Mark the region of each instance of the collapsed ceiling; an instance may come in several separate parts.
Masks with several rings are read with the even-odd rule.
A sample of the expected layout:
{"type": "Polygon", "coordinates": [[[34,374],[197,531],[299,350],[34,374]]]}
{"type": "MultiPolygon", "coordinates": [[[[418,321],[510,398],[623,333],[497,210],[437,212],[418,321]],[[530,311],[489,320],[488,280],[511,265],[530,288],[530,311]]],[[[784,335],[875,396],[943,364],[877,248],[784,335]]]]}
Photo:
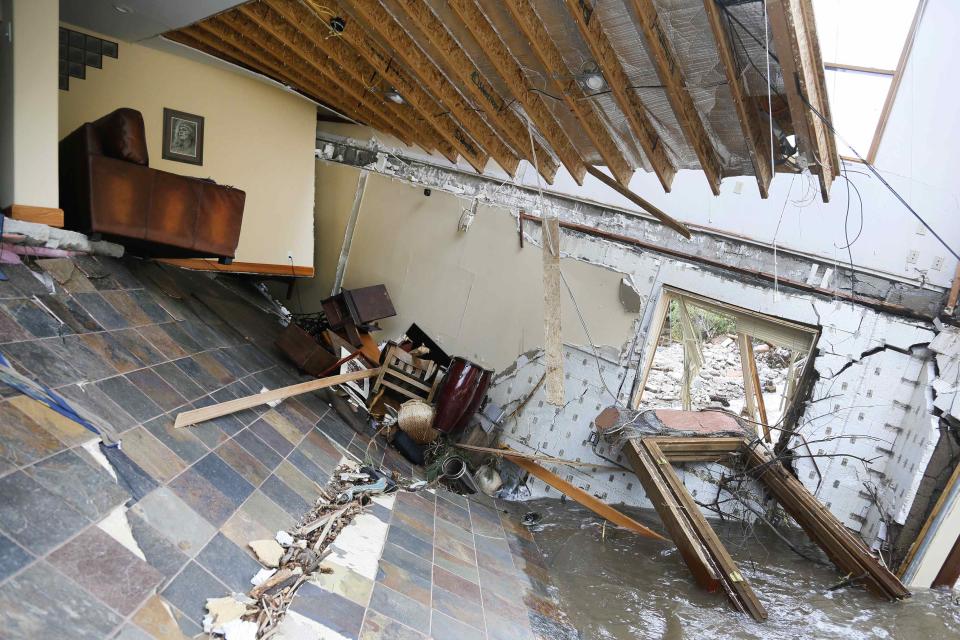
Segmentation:
{"type": "Polygon", "coordinates": [[[773,0],[766,5],[760,0],[631,0],[596,3],[585,0],[509,0],[501,3],[470,0],[256,0],[164,35],[170,39],[274,78],[356,121],[455,161],[461,157],[480,173],[491,159],[513,177],[521,159],[530,161],[550,184],[561,164],[581,184],[588,165],[603,165],[625,187],[636,168],[654,172],[667,192],[678,169],[701,169],[715,195],[724,176],[755,175],[763,198],[774,173],[810,170],[819,176],[825,201],[838,166],[815,28],[809,0],[773,0]]]}

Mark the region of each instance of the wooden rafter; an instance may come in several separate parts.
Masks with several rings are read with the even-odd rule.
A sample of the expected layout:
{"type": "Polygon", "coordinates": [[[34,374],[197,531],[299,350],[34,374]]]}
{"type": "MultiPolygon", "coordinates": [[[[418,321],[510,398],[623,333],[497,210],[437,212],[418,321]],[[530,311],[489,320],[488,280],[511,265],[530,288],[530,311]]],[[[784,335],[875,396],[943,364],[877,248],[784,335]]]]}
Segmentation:
{"type": "MultiPolygon", "coordinates": [[[[520,159],[497,135],[471,105],[419,47],[406,31],[385,8],[379,0],[366,0],[349,4],[352,12],[362,17],[369,27],[390,43],[395,53],[433,96],[448,109],[474,140],[479,143],[509,175],[515,176],[520,159]]],[[[348,22],[344,32],[356,30],[360,25],[348,22]]],[[[524,143],[521,150],[530,146],[524,143]]]]}
{"type": "Polygon", "coordinates": [[[618,182],[625,186],[629,185],[633,170],[614,141],[592,104],[568,69],[559,50],[528,0],[506,0],[506,5],[517,24],[528,40],[541,65],[547,69],[551,82],[580,123],[618,182]]]}
{"type": "Polygon", "coordinates": [[[673,49],[672,43],[665,32],[653,0],[633,0],[632,4],[637,15],[639,28],[647,47],[647,51],[654,65],[679,124],[686,138],[693,148],[714,195],[719,195],[720,182],[722,177],[722,168],[720,159],[710,139],[701,116],[694,105],[692,97],[687,89],[682,70],[673,49]]]}
{"type": "Polygon", "coordinates": [[[589,3],[566,0],[565,4],[578,27],[596,62],[603,74],[618,106],[626,117],[632,131],[666,192],[670,191],[676,169],[668,156],[662,140],[654,127],[636,90],[630,88],[630,81],[605,33],[593,7],[589,3]]]}
{"type": "MultiPolygon", "coordinates": [[[[317,75],[316,70],[272,38],[260,32],[253,24],[231,11],[196,24],[196,28],[207,32],[215,38],[259,60],[278,73],[295,74],[303,81],[315,86],[323,86],[324,83],[313,80],[317,75]]],[[[328,84],[327,86],[338,88],[348,104],[362,104],[377,116],[375,122],[388,124],[386,131],[395,135],[400,132],[402,139],[410,140],[410,136],[392,125],[391,118],[382,107],[368,100],[367,96],[347,84],[328,84]]]]}
{"type": "Polygon", "coordinates": [[[825,123],[832,121],[818,47],[811,44],[816,42],[816,29],[810,0],[770,0],[767,5],[772,38],[782,72],[785,90],[795,132],[801,147],[811,165],[811,170],[819,176],[822,197],[825,202],[829,201],[829,191],[833,180],[839,173],[839,165],[834,136],[825,123]]]}
{"type": "Polygon", "coordinates": [[[425,150],[430,151],[437,147],[438,134],[412,112],[408,105],[401,105],[381,98],[375,101],[370,91],[365,89],[365,78],[352,74],[333,61],[300,31],[287,22],[263,3],[249,3],[238,8],[237,11],[257,26],[284,44],[291,52],[300,57],[334,83],[349,82],[355,86],[359,86],[368,101],[376,102],[386,111],[391,122],[399,121],[403,125],[394,128],[404,128],[414,133],[413,137],[425,150]]]}
{"type": "Polygon", "coordinates": [[[582,185],[586,170],[586,164],[539,94],[530,90],[524,73],[519,64],[476,3],[476,0],[448,0],[448,7],[455,12],[471,35],[481,46],[484,53],[493,63],[494,67],[511,92],[513,99],[520,103],[537,128],[550,144],[578,185],[582,185]]]}
{"type": "Polygon", "coordinates": [[[717,0],[703,0],[707,16],[716,42],[718,54],[726,75],[728,87],[735,107],[748,152],[750,156],[761,197],[765,199],[769,196],[769,186],[773,176],[774,168],[770,138],[771,133],[769,124],[761,119],[754,105],[747,97],[745,80],[739,71],[735,55],[731,45],[727,24],[716,4],[717,0]]]}
{"type": "Polygon", "coordinates": [[[352,102],[342,92],[332,91],[330,87],[317,83],[284,65],[252,42],[236,42],[244,48],[234,47],[235,36],[224,29],[213,32],[209,26],[196,25],[167,34],[167,37],[219,58],[234,62],[275,79],[289,86],[297,88],[344,113],[351,113],[360,121],[383,130],[399,137],[401,132],[395,131],[391,123],[364,105],[352,102]]]}
{"type": "Polygon", "coordinates": [[[399,6],[407,17],[443,56],[446,63],[478,104],[483,106],[488,121],[505,140],[509,142],[518,153],[523,153],[528,161],[536,164],[545,180],[551,184],[559,166],[549,151],[534,139],[532,150],[530,144],[531,136],[526,125],[508,106],[508,102],[501,96],[470,59],[443,23],[424,0],[398,0],[395,4],[399,6]]]}
{"type": "MultiPolygon", "coordinates": [[[[472,140],[464,129],[446,113],[444,109],[415,82],[408,78],[405,73],[379,45],[363,37],[363,33],[352,28],[336,34],[310,10],[304,10],[304,5],[294,0],[266,0],[267,4],[292,24],[296,25],[312,40],[321,44],[328,55],[346,68],[356,69],[359,63],[357,59],[358,55],[365,60],[364,66],[368,65],[394,87],[419,115],[431,124],[464,158],[479,174],[484,171],[489,155],[472,140]]],[[[332,15],[337,13],[326,4],[332,15]]]]}

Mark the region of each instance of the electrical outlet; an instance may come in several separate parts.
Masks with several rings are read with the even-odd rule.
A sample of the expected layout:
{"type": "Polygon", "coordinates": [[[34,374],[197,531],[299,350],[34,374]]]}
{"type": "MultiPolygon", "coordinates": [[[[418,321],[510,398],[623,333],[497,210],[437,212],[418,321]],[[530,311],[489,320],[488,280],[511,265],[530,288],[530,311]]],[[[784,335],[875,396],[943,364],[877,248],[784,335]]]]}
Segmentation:
{"type": "Polygon", "coordinates": [[[921,223],[917,222],[916,234],[919,235],[926,235],[927,231],[926,227],[921,223]]]}
{"type": "Polygon", "coordinates": [[[907,264],[917,264],[919,257],[919,252],[916,250],[912,250],[908,252],[906,260],[907,264]]]}
{"type": "Polygon", "coordinates": [[[937,271],[941,271],[944,263],[944,258],[941,256],[936,256],[933,260],[931,264],[931,269],[937,271]]]}

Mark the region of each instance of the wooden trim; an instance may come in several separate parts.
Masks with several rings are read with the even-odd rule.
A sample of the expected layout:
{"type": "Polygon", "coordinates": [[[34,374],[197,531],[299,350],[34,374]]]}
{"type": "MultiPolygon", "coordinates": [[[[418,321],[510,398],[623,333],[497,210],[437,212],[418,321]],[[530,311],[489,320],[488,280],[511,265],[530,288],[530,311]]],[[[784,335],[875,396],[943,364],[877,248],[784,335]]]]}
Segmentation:
{"type": "Polygon", "coordinates": [[[896,70],[886,69],[832,62],[824,62],[824,68],[830,70],[847,71],[868,74],[877,75],[892,76],[896,74],[896,70]]]}
{"type": "MultiPolygon", "coordinates": [[[[409,106],[396,104],[383,98],[377,99],[373,93],[365,88],[369,83],[370,75],[362,76],[345,69],[334,61],[299,30],[263,3],[252,3],[238,7],[237,11],[261,29],[271,35],[286,48],[322,74],[325,78],[336,86],[346,85],[358,88],[350,92],[355,95],[359,92],[359,101],[368,106],[382,116],[391,129],[416,140],[418,145],[429,153],[436,149],[436,133],[412,113],[409,106]],[[397,126],[401,123],[406,126],[397,126]]],[[[403,136],[396,136],[403,141],[403,136]]]]}
{"type": "Polygon", "coordinates": [[[374,377],[379,374],[379,368],[374,368],[313,380],[243,397],[196,409],[179,413],[175,421],[175,429],[189,426],[271,402],[319,390],[340,384],[374,377]]]}
{"type": "Polygon", "coordinates": [[[685,85],[685,81],[679,61],[674,53],[672,44],[662,25],[653,0],[633,0],[632,4],[638,17],[638,25],[646,43],[647,52],[657,70],[661,82],[665,87],[667,96],[680,126],[695,152],[714,195],[719,195],[722,175],[722,165],[718,154],[707,132],[701,115],[697,110],[685,85]]]}
{"type": "Polygon", "coordinates": [[[592,511],[606,520],[612,523],[645,537],[657,540],[668,541],[665,537],[643,525],[599,500],[585,491],[571,484],[548,470],[525,457],[514,455],[512,450],[505,450],[503,454],[505,458],[592,511]]]}
{"type": "Polygon", "coordinates": [[[507,107],[507,103],[464,52],[463,48],[424,0],[397,0],[396,4],[427,39],[442,55],[446,65],[450,68],[483,111],[489,123],[518,153],[522,152],[531,164],[536,164],[543,178],[551,185],[559,166],[552,154],[535,139],[531,150],[530,137],[526,124],[522,122],[515,112],[507,107]]]}
{"type": "Polygon", "coordinates": [[[486,56],[493,62],[493,66],[511,92],[513,98],[519,102],[538,129],[548,141],[578,185],[582,185],[586,171],[584,161],[540,95],[531,91],[527,85],[524,72],[515,58],[474,0],[447,0],[448,6],[460,19],[466,29],[479,44],[486,56]]]}
{"type": "Polygon", "coordinates": [[[688,227],[670,216],[626,187],[621,185],[595,167],[587,165],[586,169],[589,174],[658,219],[664,224],[688,239],[691,239],[691,233],[688,227]]]}
{"type": "MultiPolygon", "coordinates": [[[[410,78],[377,43],[365,37],[361,30],[347,28],[335,37],[331,35],[331,30],[310,10],[304,11],[303,6],[294,0],[265,0],[270,7],[300,29],[312,40],[322,44],[323,50],[340,65],[355,72],[360,68],[369,67],[391,84],[421,117],[431,124],[448,143],[479,173],[483,172],[490,155],[477,146],[467,134],[426,91],[410,78]],[[358,56],[367,62],[360,65],[358,56]]],[[[438,149],[449,158],[443,147],[438,144],[438,149]]],[[[330,12],[339,13],[330,7],[330,12]]]]}
{"type": "Polygon", "coordinates": [[[766,199],[769,195],[769,188],[774,172],[774,158],[768,158],[766,154],[771,148],[769,123],[762,120],[747,95],[742,76],[738,70],[737,59],[732,49],[728,30],[715,0],[704,0],[704,5],[714,36],[720,60],[723,65],[732,99],[734,103],[746,145],[752,161],[761,198],[766,199]]]}
{"type": "Polygon", "coordinates": [[[893,106],[895,102],[912,49],[927,0],[919,0],[915,14],[909,30],[894,73],[869,150],[866,157],[867,162],[871,164],[875,161],[893,106]]]}
{"type": "Polygon", "coordinates": [[[288,265],[268,263],[234,262],[228,265],[219,264],[215,259],[195,258],[174,259],[170,258],[156,259],[159,262],[191,270],[255,274],[289,277],[298,277],[313,278],[315,273],[314,267],[310,266],[288,265]]]}
{"type": "Polygon", "coordinates": [[[64,225],[64,213],[62,209],[18,204],[12,204],[3,209],[3,214],[12,219],[28,222],[47,225],[53,227],[62,228],[64,225]]]}
{"type": "Polygon", "coordinates": [[[763,397],[763,392],[756,364],[756,359],[751,339],[748,335],[746,338],[746,350],[748,358],[747,362],[752,380],[752,385],[759,414],[759,419],[763,432],[764,440],[768,443],[772,443],[772,439],[765,405],[765,401],[763,397]]]}
{"type": "MultiPolygon", "coordinates": [[[[367,0],[360,2],[350,2],[350,9],[366,21],[368,27],[391,45],[393,50],[429,92],[449,111],[472,138],[478,142],[511,177],[515,177],[520,159],[496,134],[474,108],[417,45],[404,28],[396,21],[379,0],[367,0]]],[[[374,40],[364,32],[360,32],[356,21],[348,24],[344,32],[351,32],[368,42],[374,40]]],[[[338,0],[338,4],[343,7],[344,3],[338,0]]]]}
{"type": "Polygon", "coordinates": [[[828,122],[832,121],[816,33],[816,27],[810,0],[771,0],[767,3],[768,14],[774,46],[781,68],[792,122],[801,147],[813,171],[818,174],[823,202],[828,202],[830,188],[834,179],[839,173],[839,162],[833,133],[828,130],[827,125],[806,105],[805,98],[828,122]]]}
{"type": "Polygon", "coordinates": [[[929,530],[935,520],[938,516],[951,492],[954,485],[960,481],[960,464],[957,464],[947,482],[941,491],[929,514],[925,520],[921,529],[916,536],[906,555],[898,568],[897,575],[902,578],[913,561],[916,554],[926,538],[929,530]]]}
{"type": "Polygon", "coordinates": [[[630,88],[630,80],[616,55],[591,4],[583,2],[565,2],[567,7],[605,78],[617,104],[626,117],[632,131],[639,143],[665,191],[670,192],[676,169],[667,155],[665,146],[647,114],[646,109],[636,90],[630,88]]]}
{"type": "Polygon", "coordinates": [[[585,132],[619,183],[628,185],[634,170],[626,160],[597,113],[595,106],[582,91],[577,81],[570,72],[559,50],[528,0],[506,0],[505,4],[519,27],[529,41],[532,49],[539,61],[547,70],[552,85],[583,127],[585,132]]]}
{"type": "Polygon", "coordinates": [[[953,588],[960,578],[960,536],[958,536],[951,550],[931,584],[931,588],[937,588],[942,587],[953,588]]]}
{"type": "Polygon", "coordinates": [[[960,264],[958,264],[952,284],[948,295],[947,304],[944,310],[945,315],[952,316],[954,313],[960,293],[960,264]]]}

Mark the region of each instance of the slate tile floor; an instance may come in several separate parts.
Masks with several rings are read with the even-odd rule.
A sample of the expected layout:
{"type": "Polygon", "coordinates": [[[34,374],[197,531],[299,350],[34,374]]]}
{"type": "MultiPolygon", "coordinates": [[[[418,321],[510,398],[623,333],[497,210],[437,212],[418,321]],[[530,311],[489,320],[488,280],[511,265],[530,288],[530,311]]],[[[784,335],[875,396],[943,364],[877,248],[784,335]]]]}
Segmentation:
{"type": "MultiPolygon", "coordinates": [[[[406,475],[413,471],[396,453],[373,445],[319,395],[307,395],[185,429],[174,429],[173,418],[181,411],[302,381],[271,345],[280,328],[262,300],[235,281],[142,261],[79,257],[0,267],[7,280],[0,280],[0,351],[20,372],[56,390],[106,432],[122,440],[121,449],[98,448],[95,434],[0,383],[0,636],[5,639],[66,638],[168,639],[200,636],[205,599],[243,590],[258,566],[245,543],[293,526],[347,451],[369,456],[406,475]],[[37,275],[45,271],[55,284],[52,293],[37,275]]],[[[302,588],[289,619],[294,638],[433,639],[575,638],[557,606],[531,536],[489,501],[468,501],[454,494],[421,492],[383,500],[356,521],[354,538],[339,536],[341,564],[302,588]],[[348,548],[362,542],[363,554],[348,548]]]]}

